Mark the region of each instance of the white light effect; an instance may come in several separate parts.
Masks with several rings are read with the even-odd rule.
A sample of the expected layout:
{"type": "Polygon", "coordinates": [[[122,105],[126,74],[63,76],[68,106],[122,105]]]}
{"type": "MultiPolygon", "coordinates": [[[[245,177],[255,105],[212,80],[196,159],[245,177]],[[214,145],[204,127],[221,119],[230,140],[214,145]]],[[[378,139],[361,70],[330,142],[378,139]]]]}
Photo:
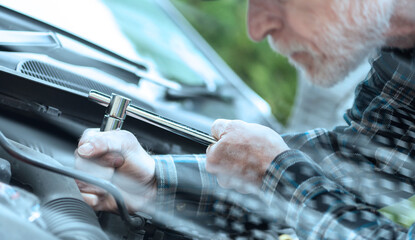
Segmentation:
{"type": "Polygon", "coordinates": [[[65,30],[110,50],[126,57],[130,59],[139,61],[142,59],[137,55],[133,46],[123,34],[116,22],[110,10],[99,0],[90,0],[86,1],[80,0],[63,1],[45,0],[29,1],[31,0],[3,0],[2,5],[13,9],[65,30]]]}

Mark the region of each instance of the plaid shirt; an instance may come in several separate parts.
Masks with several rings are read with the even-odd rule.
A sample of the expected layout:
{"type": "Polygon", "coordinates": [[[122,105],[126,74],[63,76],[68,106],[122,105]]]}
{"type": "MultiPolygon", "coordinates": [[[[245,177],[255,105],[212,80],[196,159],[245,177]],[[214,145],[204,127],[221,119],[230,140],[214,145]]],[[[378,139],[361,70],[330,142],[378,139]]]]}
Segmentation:
{"type": "MultiPolygon", "coordinates": [[[[294,229],[299,239],[415,239],[414,224],[407,229],[391,221],[379,213],[378,209],[403,201],[414,195],[415,157],[415,133],[415,49],[409,50],[383,49],[371,60],[372,68],[366,79],[356,89],[354,106],[345,113],[346,124],[331,131],[323,129],[316,129],[303,133],[284,135],[284,139],[291,149],[277,156],[270,165],[264,178],[259,202],[247,206],[247,197],[231,197],[227,199],[234,205],[241,205],[246,219],[251,214],[262,211],[272,225],[282,224],[294,229]]],[[[214,208],[218,202],[220,189],[217,185],[215,178],[206,172],[204,162],[205,156],[201,155],[187,156],[156,156],[158,183],[158,207],[160,211],[169,215],[186,215],[195,217],[214,216],[221,208],[214,208]]],[[[409,201],[407,211],[412,208],[409,201]]]]}

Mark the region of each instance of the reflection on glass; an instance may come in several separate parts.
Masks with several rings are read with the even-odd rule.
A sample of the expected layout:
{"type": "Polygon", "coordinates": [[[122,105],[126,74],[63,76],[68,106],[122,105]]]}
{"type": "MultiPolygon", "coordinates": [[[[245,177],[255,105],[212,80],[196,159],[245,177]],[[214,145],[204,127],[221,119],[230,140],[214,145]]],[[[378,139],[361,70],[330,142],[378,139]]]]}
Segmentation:
{"type": "Polygon", "coordinates": [[[210,63],[177,26],[153,0],[127,0],[123,1],[109,0],[104,0],[104,2],[112,12],[121,29],[134,45],[139,55],[149,61],[163,77],[188,85],[195,86],[205,86],[212,90],[222,79],[210,63]]]}

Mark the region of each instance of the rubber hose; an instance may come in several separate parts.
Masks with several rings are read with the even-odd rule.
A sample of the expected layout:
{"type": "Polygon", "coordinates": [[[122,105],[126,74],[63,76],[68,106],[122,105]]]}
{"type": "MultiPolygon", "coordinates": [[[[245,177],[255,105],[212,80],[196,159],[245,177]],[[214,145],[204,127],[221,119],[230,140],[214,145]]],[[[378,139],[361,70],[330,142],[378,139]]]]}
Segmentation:
{"type": "Polygon", "coordinates": [[[53,234],[61,239],[68,240],[76,239],[95,240],[108,239],[101,229],[96,219],[94,211],[84,202],[80,200],[72,198],[61,198],[49,202],[44,205],[42,209],[43,218],[49,229],[53,234]]]}
{"type": "MultiPolygon", "coordinates": [[[[59,237],[66,240],[109,240],[108,236],[103,232],[99,225],[98,220],[94,212],[82,199],[81,194],[74,179],[50,172],[28,164],[12,157],[3,150],[5,149],[0,149],[0,156],[8,160],[12,168],[12,174],[13,178],[22,183],[31,187],[35,195],[39,197],[42,205],[42,218],[48,225],[49,230],[54,234],[59,237]]],[[[41,162],[46,162],[58,166],[63,166],[54,159],[18,143],[14,142],[15,146],[21,151],[31,156],[41,162]]]]}

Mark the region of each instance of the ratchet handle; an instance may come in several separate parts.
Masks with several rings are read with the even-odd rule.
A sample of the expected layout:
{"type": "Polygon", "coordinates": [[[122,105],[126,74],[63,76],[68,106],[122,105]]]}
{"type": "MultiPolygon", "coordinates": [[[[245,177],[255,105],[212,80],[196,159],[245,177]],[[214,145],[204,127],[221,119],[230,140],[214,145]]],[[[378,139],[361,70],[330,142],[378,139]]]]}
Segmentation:
{"type": "MultiPolygon", "coordinates": [[[[185,137],[194,141],[202,144],[207,146],[211,144],[215,144],[217,140],[208,134],[198,130],[174,121],[155,114],[140,107],[128,104],[125,111],[127,115],[166,130],[185,137]]],[[[101,105],[105,106],[109,106],[113,98],[105,94],[95,90],[91,90],[88,97],[91,100],[101,105]]],[[[114,121],[114,123],[103,123],[103,125],[108,125],[116,127],[118,123],[118,121],[114,119],[109,119],[110,115],[108,118],[103,121],[114,121]]]]}

